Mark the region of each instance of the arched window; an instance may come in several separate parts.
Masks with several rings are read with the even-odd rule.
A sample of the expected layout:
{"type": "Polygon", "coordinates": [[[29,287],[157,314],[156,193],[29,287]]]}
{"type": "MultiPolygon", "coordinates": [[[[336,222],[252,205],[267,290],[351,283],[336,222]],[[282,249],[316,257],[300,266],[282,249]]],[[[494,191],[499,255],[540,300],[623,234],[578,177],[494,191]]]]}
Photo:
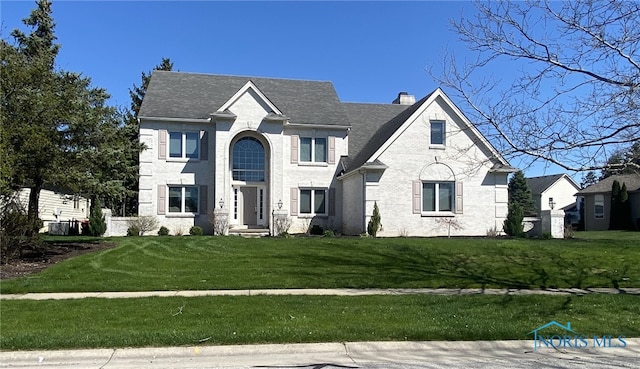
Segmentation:
{"type": "Polygon", "coordinates": [[[233,147],[233,159],[232,172],[233,180],[251,182],[265,182],[265,151],[263,145],[258,139],[251,137],[244,137],[237,141],[233,147]]]}

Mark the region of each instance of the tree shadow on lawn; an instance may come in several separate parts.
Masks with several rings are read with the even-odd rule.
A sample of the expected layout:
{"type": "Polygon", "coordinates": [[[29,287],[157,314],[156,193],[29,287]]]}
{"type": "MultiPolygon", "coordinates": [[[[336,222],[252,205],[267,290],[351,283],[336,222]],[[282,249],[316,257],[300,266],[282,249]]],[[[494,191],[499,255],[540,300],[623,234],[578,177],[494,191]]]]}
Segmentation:
{"type": "Polygon", "coordinates": [[[483,254],[446,253],[431,249],[405,247],[386,253],[383,248],[373,247],[365,251],[360,249],[358,253],[361,257],[356,259],[350,256],[345,249],[322,255],[295,255],[296,262],[312,266],[301,272],[306,280],[326,280],[326,270],[314,270],[314,265],[331,265],[333,269],[333,278],[336,286],[355,288],[396,288],[401,287],[424,288],[511,288],[515,289],[536,288],[568,288],[609,287],[618,288],[619,281],[624,280],[629,270],[629,265],[618,265],[617,270],[597,269],[597,261],[581,257],[568,257],[557,251],[545,250],[544,255],[534,250],[526,250],[497,247],[483,254]]]}

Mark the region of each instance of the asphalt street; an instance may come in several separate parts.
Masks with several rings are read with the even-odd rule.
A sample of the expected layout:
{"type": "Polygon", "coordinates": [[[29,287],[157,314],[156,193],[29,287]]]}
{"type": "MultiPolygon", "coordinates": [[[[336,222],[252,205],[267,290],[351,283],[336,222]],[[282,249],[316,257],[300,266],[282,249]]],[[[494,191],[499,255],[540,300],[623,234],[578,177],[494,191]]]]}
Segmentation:
{"type": "Polygon", "coordinates": [[[373,342],[226,346],[207,346],[152,348],[104,349],[47,351],[0,352],[0,368],[89,368],[104,369],[159,368],[166,369],[209,368],[242,369],[271,368],[287,369],[291,368],[328,369],[355,368],[372,369],[445,368],[470,368],[474,369],[503,368],[523,369],[528,368],[585,369],[608,368],[640,368],[640,339],[627,339],[627,346],[623,348],[596,348],[557,350],[549,348],[533,350],[533,341],[413,342],[373,342]]]}

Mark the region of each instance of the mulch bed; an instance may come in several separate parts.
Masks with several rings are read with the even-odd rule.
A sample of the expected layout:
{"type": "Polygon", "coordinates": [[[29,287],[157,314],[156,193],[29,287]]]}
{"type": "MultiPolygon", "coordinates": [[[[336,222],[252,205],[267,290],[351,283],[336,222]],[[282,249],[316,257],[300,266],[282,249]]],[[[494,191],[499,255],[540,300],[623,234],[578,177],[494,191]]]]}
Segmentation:
{"type": "Polygon", "coordinates": [[[88,253],[112,248],[116,246],[115,244],[103,242],[99,243],[80,243],[76,242],[64,243],[56,243],[46,244],[44,252],[32,253],[25,254],[23,258],[10,261],[9,263],[0,266],[0,280],[5,280],[12,279],[36,273],[41,271],[61,261],[77,256],[88,253]]]}

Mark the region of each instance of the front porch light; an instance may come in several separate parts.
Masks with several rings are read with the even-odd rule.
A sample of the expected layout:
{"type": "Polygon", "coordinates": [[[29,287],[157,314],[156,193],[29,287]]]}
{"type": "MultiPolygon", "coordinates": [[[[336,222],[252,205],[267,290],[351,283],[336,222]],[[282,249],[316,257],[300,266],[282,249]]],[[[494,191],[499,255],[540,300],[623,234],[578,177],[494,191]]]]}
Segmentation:
{"type": "Polygon", "coordinates": [[[219,205],[221,209],[224,207],[224,201],[222,197],[219,202],[219,205]]]}
{"type": "Polygon", "coordinates": [[[551,210],[553,210],[556,204],[553,199],[553,197],[550,197],[549,200],[549,206],[551,210]]]}
{"type": "Polygon", "coordinates": [[[277,204],[279,210],[282,209],[283,203],[281,199],[280,199],[277,204]]]}

